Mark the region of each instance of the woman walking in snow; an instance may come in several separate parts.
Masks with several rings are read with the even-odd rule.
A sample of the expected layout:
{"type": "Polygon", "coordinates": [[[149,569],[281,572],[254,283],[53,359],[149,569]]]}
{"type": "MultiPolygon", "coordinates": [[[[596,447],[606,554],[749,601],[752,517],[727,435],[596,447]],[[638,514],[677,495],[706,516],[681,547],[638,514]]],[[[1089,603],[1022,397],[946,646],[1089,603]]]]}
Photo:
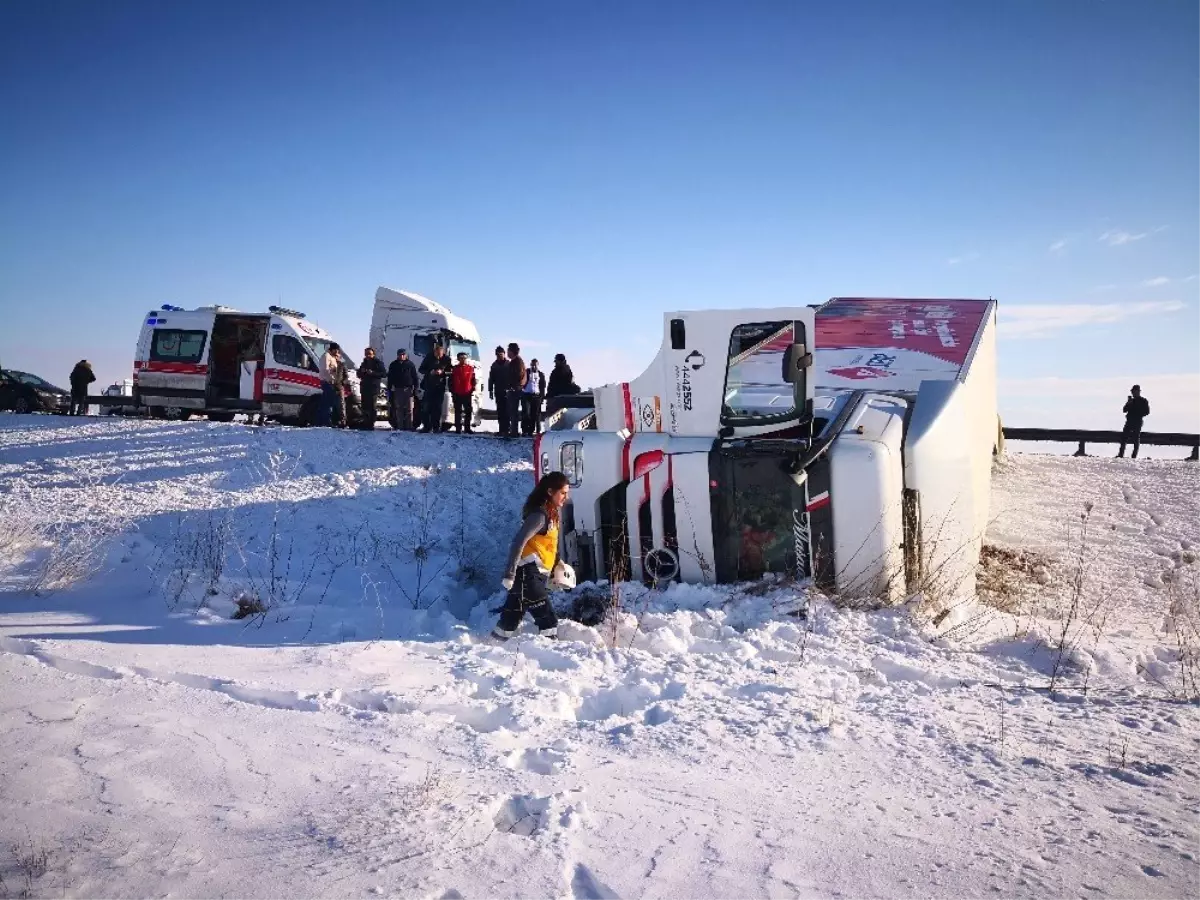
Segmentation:
{"type": "Polygon", "coordinates": [[[493,634],[502,641],[515,636],[526,611],[531,614],[542,636],[557,637],[557,619],[549,599],[549,580],[559,557],[559,523],[561,510],[568,497],[569,489],[566,477],[560,472],[550,472],[541,479],[526,500],[522,512],[523,522],[512,543],[501,584],[509,592],[493,634]]]}

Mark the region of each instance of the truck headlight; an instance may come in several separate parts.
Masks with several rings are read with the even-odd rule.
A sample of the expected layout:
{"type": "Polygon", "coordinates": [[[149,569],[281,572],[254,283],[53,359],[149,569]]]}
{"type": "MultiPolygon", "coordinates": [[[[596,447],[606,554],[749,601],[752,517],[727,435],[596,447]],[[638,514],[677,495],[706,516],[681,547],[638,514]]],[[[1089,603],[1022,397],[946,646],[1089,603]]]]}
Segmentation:
{"type": "Polygon", "coordinates": [[[560,451],[560,463],[559,470],[567,477],[568,483],[572,486],[577,486],[582,482],[583,468],[583,448],[581,442],[569,442],[562,445],[560,451]]]}

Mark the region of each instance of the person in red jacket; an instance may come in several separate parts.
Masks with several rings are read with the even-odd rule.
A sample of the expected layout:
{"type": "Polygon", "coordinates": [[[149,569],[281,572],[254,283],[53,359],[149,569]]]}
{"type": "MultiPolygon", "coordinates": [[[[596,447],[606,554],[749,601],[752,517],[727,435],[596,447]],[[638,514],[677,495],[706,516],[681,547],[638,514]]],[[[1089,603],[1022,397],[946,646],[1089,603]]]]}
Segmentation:
{"type": "Polygon", "coordinates": [[[457,356],[457,362],[451,370],[450,384],[453,402],[455,419],[455,429],[457,433],[463,433],[465,424],[465,433],[473,433],[472,424],[472,399],[476,386],[476,377],[474,367],[470,364],[466,353],[460,352],[457,356]]]}

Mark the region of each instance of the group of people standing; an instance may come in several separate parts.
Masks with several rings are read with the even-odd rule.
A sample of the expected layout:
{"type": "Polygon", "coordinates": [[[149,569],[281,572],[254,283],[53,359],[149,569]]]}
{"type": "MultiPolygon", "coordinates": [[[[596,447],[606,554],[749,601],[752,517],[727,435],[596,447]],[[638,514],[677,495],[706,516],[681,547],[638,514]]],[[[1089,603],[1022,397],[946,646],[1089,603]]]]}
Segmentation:
{"type": "MultiPolygon", "coordinates": [[[[377,405],[381,390],[386,382],[389,424],[397,430],[439,433],[444,430],[443,415],[447,391],[451,394],[456,432],[472,433],[472,397],[476,387],[475,371],[466,353],[459,352],[457,362],[452,363],[443,346],[438,343],[418,368],[408,357],[407,350],[401,349],[387,368],[371,348],[365,348],[363,359],[357,370],[360,383],[361,407],[361,428],[373,431],[377,420],[377,405]]],[[[320,364],[322,395],[317,417],[317,425],[344,427],[348,424],[346,405],[348,390],[348,373],[339,344],[331,343],[320,364]]]]}
{"type": "Polygon", "coordinates": [[[561,395],[581,392],[564,355],[560,353],[554,357],[554,366],[548,378],[540,368],[538,359],[532,359],[527,368],[521,356],[518,344],[510,343],[506,349],[500,346],[495,347],[495,359],[490,368],[488,383],[489,398],[495,401],[499,423],[499,434],[504,437],[530,436],[540,432],[543,406],[546,400],[561,395]]]}

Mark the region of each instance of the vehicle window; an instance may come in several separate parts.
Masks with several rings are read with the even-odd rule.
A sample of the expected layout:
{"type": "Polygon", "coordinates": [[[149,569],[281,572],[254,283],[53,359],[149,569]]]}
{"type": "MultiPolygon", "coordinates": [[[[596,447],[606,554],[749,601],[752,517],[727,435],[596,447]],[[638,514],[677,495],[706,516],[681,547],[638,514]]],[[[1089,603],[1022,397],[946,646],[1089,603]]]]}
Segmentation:
{"type": "Polygon", "coordinates": [[[300,341],[289,335],[275,334],[272,338],[272,354],[276,364],[296,368],[318,371],[318,367],[308,351],[300,341]]]}
{"type": "Polygon", "coordinates": [[[37,388],[48,388],[52,387],[49,383],[37,376],[29,373],[19,372],[12,372],[17,380],[27,385],[37,388]]]}
{"type": "MultiPolygon", "coordinates": [[[[329,348],[333,342],[328,340],[312,337],[307,337],[304,342],[311,352],[313,358],[319,360],[327,353],[329,348]]],[[[344,350],[343,358],[347,357],[344,350]]]]}
{"type": "Polygon", "coordinates": [[[785,352],[794,339],[794,321],[745,324],[734,327],[730,341],[722,419],[774,419],[788,417],[795,408],[795,388],[784,379],[783,366],[785,352]]]}
{"type": "Polygon", "coordinates": [[[157,361],[192,363],[198,363],[202,358],[208,332],[201,330],[155,329],[150,352],[150,360],[157,361]]]}
{"type": "Polygon", "coordinates": [[[440,342],[435,334],[414,334],[413,351],[415,355],[424,357],[431,354],[434,344],[440,342]]]}
{"type": "Polygon", "coordinates": [[[471,341],[451,339],[449,353],[452,359],[457,360],[458,353],[462,352],[467,354],[469,359],[476,361],[480,360],[478,343],[471,341]]]}

